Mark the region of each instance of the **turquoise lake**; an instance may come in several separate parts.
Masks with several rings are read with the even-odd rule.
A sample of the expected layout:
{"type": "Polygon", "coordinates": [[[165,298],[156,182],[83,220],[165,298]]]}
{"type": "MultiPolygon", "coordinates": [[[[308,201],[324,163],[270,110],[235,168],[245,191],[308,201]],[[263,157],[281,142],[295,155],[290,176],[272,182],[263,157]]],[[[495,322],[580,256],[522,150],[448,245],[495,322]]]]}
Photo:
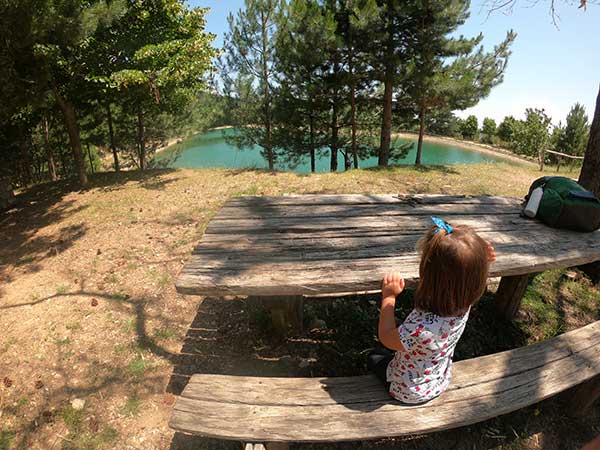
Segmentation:
{"type": "MultiPolygon", "coordinates": [[[[215,130],[196,135],[157,154],[155,158],[155,165],[166,167],[189,168],[254,168],[258,169],[267,168],[267,163],[260,153],[260,147],[256,146],[252,148],[239,149],[227,143],[225,136],[236,131],[231,129],[215,130]]],[[[422,163],[426,165],[449,165],[497,162],[501,159],[485,154],[467,150],[457,146],[428,143],[424,141],[422,157],[422,163]]],[[[275,164],[278,170],[310,173],[310,160],[308,155],[301,163],[293,167],[282,164],[275,164]]],[[[317,156],[316,167],[316,172],[329,172],[329,152],[325,149],[321,155],[317,156]]],[[[416,153],[416,139],[412,149],[408,154],[406,158],[394,163],[410,165],[414,164],[416,153]]],[[[359,161],[360,168],[365,168],[377,166],[377,157],[372,157],[359,161]]],[[[344,164],[343,157],[340,152],[338,167],[340,171],[344,171],[344,164]]],[[[398,139],[400,143],[410,142],[406,139],[398,139]]]]}

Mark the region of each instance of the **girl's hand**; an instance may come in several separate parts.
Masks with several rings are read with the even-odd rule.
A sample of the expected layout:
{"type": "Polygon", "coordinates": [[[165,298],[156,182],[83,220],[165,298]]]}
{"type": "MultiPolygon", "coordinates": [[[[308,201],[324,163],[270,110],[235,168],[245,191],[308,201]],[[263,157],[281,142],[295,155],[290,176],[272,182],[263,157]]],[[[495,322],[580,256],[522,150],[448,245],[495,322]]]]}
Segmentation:
{"type": "Polygon", "coordinates": [[[385,275],[382,281],[382,297],[384,298],[395,297],[401,293],[404,289],[405,285],[405,281],[398,272],[393,272],[385,275]]]}
{"type": "Polygon", "coordinates": [[[490,243],[487,243],[488,260],[489,262],[493,262],[496,260],[496,256],[495,249],[490,243]]]}

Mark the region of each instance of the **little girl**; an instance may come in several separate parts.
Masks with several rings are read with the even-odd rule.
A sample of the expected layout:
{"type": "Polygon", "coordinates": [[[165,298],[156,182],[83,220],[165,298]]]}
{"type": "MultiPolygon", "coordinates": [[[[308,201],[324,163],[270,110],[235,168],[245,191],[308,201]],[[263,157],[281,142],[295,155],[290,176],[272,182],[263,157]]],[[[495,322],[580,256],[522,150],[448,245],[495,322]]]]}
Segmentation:
{"type": "Polygon", "coordinates": [[[374,351],[368,357],[368,367],[385,383],[391,397],[405,403],[414,404],[426,402],[436,397],[446,390],[451,380],[452,359],[455,347],[464,330],[471,306],[483,295],[487,283],[489,263],[495,260],[495,250],[469,227],[460,225],[453,227],[441,219],[433,217],[434,225],[418,243],[421,255],[420,270],[420,281],[414,297],[415,307],[400,326],[396,326],[394,311],[396,298],[404,289],[404,281],[398,272],[387,274],[382,283],[382,302],[378,330],[379,339],[388,348],[397,353],[374,351]]]}

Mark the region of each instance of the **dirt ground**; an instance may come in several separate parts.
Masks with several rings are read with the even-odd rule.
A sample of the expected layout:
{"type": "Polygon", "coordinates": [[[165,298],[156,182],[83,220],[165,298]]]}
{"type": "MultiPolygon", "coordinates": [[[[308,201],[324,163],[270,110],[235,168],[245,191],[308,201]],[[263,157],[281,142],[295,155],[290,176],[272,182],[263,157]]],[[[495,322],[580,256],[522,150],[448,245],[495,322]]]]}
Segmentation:
{"type": "MultiPolygon", "coordinates": [[[[19,195],[16,207],[0,215],[0,450],[191,449],[239,449],[241,444],[175,434],[167,426],[174,400],[193,372],[310,376],[364,374],[364,353],[374,346],[377,309],[374,297],[307,300],[305,310],[306,332],[280,341],[269,332],[269,315],[240,299],[229,300],[180,296],[174,290],[174,279],[209,221],[226,199],[238,195],[281,195],[291,193],[414,193],[483,194],[523,196],[532,180],[541,175],[533,169],[505,164],[437,168],[369,170],[311,176],[257,171],[173,170],[94,175],[89,188],[79,191],[66,182],[38,186],[19,195]],[[318,319],[326,324],[319,329],[310,326],[318,319]]],[[[600,406],[596,406],[589,417],[576,421],[565,416],[561,396],[515,413],[463,429],[403,439],[333,445],[293,445],[292,449],[361,448],[428,449],[576,449],[600,432],[600,406]]],[[[457,358],[466,358],[524,345],[600,319],[600,294],[582,275],[553,271],[536,278],[524,302],[522,318],[515,324],[495,322],[495,340],[482,339],[480,330],[491,322],[489,295],[480,303],[457,352],[457,358]]],[[[410,296],[398,312],[400,319],[410,304],[410,296]]]]}

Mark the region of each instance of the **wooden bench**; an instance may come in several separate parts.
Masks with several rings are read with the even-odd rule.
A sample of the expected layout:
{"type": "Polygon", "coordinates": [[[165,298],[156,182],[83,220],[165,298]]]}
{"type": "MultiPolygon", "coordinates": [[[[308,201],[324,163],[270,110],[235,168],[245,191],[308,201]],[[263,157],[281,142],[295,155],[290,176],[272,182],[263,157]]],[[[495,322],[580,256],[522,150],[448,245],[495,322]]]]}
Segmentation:
{"type": "MultiPolygon", "coordinates": [[[[531,274],[551,269],[600,261],[600,232],[584,234],[552,229],[520,216],[520,200],[501,197],[462,197],[439,195],[310,195],[282,197],[245,197],[229,200],[209,225],[201,241],[176,281],[177,290],[182,294],[223,296],[228,295],[250,296],[270,309],[274,325],[282,332],[298,331],[302,324],[302,304],[305,295],[379,291],[381,277],[388,271],[401,270],[409,286],[417,283],[419,258],[414,245],[431,224],[430,215],[443,217],[450,222],[469,225],[496,247],[497,259],[490,269],[491,277],[502,277],[496,299],[498,312],[508,318],[516,314],[531,274]]],[[[268,449],[286,448],[286,442],[321,442],[371,439],[435,431],[466,425],[519,409],[586,381],[577,397],[579,407],[598,397],[600,365],[600,324],[596,323],[539,344],[456,363],[452,386],[442,397],[422,406],[406,407],[390,399],[378,380],[371,376],[343,378],[256,378],[195,374],[176,403],[170,425],[178,431],[249,442],[247,449],[258,449],[265,442],[268,449]]]]}
{"type": "Polygon", "coordinates": [[[600,321],[587,326],[537,344],[455,363],[451,387],[441,397],[421,406],[405,406],[388,397],[381,382],[373,376],[322,378],[269,378],[200,374],[194,375],[176,402],[170,424],[172,428],[182,432],[251,443],[265,443],[267,449],[283,449],[288,442],[320,442],[365,440],[432,432],[472,424],[528,406],[586,381],[575,396],[575,408],[582,413],[600,394],[600,321]]]}

